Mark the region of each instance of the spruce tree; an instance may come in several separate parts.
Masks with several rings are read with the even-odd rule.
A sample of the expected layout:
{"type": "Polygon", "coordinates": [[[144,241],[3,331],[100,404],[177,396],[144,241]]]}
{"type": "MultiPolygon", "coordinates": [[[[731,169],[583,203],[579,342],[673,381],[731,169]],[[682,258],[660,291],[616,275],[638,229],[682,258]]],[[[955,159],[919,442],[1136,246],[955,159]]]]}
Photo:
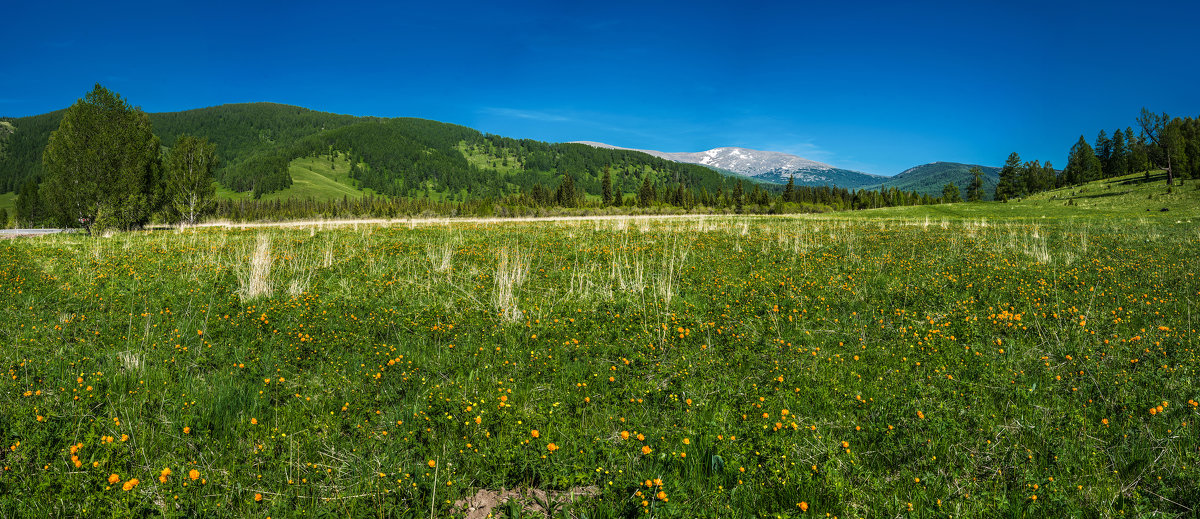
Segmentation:
{"type": "Polygon", "coordinates": [[[733,192],[733,202],[737,213],[742,213],[744,208],[744,196],[742,182],[739,178],[736,183],[733,192]]]}
{"type": "Polygon", "coordinates": [[[1050,161],[1043,165],[1042,172],[1042,184],[1047,190],[1055,187],[1057,178],[1056,173],[1050,161]]]}
{"type": "Polygon", "coordinates": [[[555,194],[556,203],[561,206],[566,207],[575,207],[577,204],[577,193],[571,173],[564,173],[563,178],[555,194]]]}
{"type": "Polygon", "coordinates": [[[1039,161],[1035,160],[1033,161],[1024,163],[1020,170],[1019,181],[1019,194],[1023,196],[1032,193],[1038,192],[1042,190],[1040,183],[1040,177],[1042,169],[1039,161]]]}
{"type": "Polygon", "coordinates": [[[1104,176],[1104,172],[1108,171],[1110,167],[1108,163],[1111,159],[1112,151],[1112,145],[1111,141],[1107,136],[1105,130],[1101,129],[1098,133],[1094,147],[1094,152],[1101,163],[1102,177],[1104,176]]]}
{"type": "Polygon", "coordinates": [[[796,195],[794,181],[794,175],[790,175],[788,182],[785,187],[784,191],[782,195],[782,200],[785,202],[795,202],[796,195]]]}
{"type": "Polygon", "coordinates": [[[959,187],[952,183],[947,183],[943,189],[942,199],[943,203],[950,203],[961,202],[961,192],[959,187]]]}
{"type": "Polygon", "coordinates": [[[1104,175],[1107,179],[1109,177],[1122,176],[1128,172],[1128,160],[1124,134],[1119,129],[1113,132],[1111,143],[1111,150],[1108,162],[1104,163],[1104,175]]]}
{"type": "Polygon", "coordinates": [[[1063,173],[1065,183],[1072,185],[1080,184],[1099,179],[1102,173],[1099,159],[1095,155],[1093,150],[1082,135],[1072,148],[1069,155],[1068,164],[1063,173]]]}
{"type": "Polygon", "coordinates": [[[93,225],[127,230],[144,225],[161,205],[163,193],[159,139],[153,135],[147,114],[131,106],[118,95],[97,84],[93,90],[66,110],[57,130],[52,133],[42,157],[46,175],[46,197],[61,223],[68,225],[81,225],[90,233],[93,225]]]}
{"type": "Polygon", "coordinates": [[[649,175],[643,176],[643,182],[638,194],[638,205],[643,208],[648,207],[653,204],[656,198],[654,188],[650,181],[649,175]]]}
{"type": "Polygon", "coordinates": [[[1009,198],[1017,196],[1017,188],[1019,180],[1019,172],[1021,165],[1021,160],[1017,152],[1012,152],[1009,156],[1004,166],[999,173],[999,179],[995,191],[995,199],[1001,201],[1007,201],[1009,198]]]}
{"type": "Polygon", "coordinates": [[[611,174],[609,169],[606,165],[602,180],[602,200],[604,206],[609,206],[613,204],[613,194],[611,174]]]}
{"type": "Polygon", "coordinates": [[[983,170],[978,166],[972,166],[969,171],[973,178],[967,189],[967,202],[978,202],[982,200],[983,194],[983,170]]]}

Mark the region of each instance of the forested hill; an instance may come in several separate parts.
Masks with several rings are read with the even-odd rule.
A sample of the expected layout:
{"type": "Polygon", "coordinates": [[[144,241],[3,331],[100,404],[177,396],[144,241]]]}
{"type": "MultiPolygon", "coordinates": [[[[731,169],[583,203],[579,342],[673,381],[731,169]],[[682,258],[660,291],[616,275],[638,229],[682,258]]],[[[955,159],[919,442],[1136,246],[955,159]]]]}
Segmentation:
{"type": "MultiPolygon", "coordinates": [[[[897,188],[903,191],[908,191],[935,196],[941,195],[946,184],[953,182],[964,194],[973,179],[970,169],[976,165],[948,162],[935,162],[914,167],[885,180],[883,184],[865,186],[866,189],[877,190],[883,188],[897,188]]],[[[983,171],[983,190],[984,200],[992,200],[999,177],[1000,167],[977,166],[983,171]]]]}
{"type": "MultiPolygon", "coordinates": [[[[603,171],[611,171],[615,193],[636,193],[646,177],[656,190],[731,191],[733,180],[703,166],[675,163],[634,151],[598,149],[578,144],[557,144],[487,135],[471,128],[421,119],[360,117],[319,112],[299,107],[269,103],[225,105],[179,112],[149,114],[154,132],[168,149],[182,133],[204,137],[215,143],[220,164],[216,176],[221,185],[236,191],[253,191],[257,195],[278,191],[292,185],[287,164],[299,157],[340,154],[351,157],[351,175],[364,187],[385,195],[410,196],[437,194],[442,197],[469,198],[497,197],[535,189],[548,192],[561,183],[565,174],[570,174],[578,195],[600,195],[603,171]]],[[[41,156],[51,132],[57,128],[63,110],[37,116],[5,119],[16,130],[8,136],[0,163],[0,193],[18,190],[24,182],[40,177],[41,156]]]]}
{"type": "MultiPolygon", "coordinates": [[[[299,107],[270,103],[249,103],[245,104],[232,104],[186,111],[149,114],[154,132],[166,147],[172,147],[178,135],[187,134],[206,138],[217,144],[217,155],[223,167],[222,173],[237,169],[249,156],[292,143],[303,137],[362,121],[360,117],[319,112],[299,107]]],[[[42,153],[47,143],[51,132],[58,128],[64,109],[50,113],[28,117],[2,119],[10,122],[16,131],[9,137],[5,155],[0,158],[0,192],[15,191],[25,180],[36,177],[40,173],[42,153]]]]}

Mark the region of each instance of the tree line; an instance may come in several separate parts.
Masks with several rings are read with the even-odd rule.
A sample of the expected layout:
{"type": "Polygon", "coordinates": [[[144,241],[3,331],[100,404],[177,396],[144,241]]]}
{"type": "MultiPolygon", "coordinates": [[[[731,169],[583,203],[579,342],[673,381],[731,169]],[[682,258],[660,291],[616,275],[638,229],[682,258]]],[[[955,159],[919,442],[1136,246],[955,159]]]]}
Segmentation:
{"type": "Polygon", "coordinates": [[[164,221],[196,223],[210,210],[213,193],[212,172],[216,165],[215,147],[204,139],[185,135],[177,139],[172,148],[165,152],[159,138],[153,134],[149,117],[145,112],[131,106],[118,95],[98,85],[64,112],[56,130],[52,131],[42,154],[42,182],[25,182],[17,196],[18,219],[26,225],[52,224],[62,227],[82,227],[90,234],[94,228],[128,230],[142,227],[156,217],[164,221]]]}
{"type": "Polygon", "coordinates": [[[1046,190],[1141,172],[1149,179],[1151,169],[1163,170],[1168,188],[1185,179],[1200,178],[1200,118],[1172,117],[1165,113],[1155,114],[1144,107],[1136,120],[1137,127],[1118,128],[1109,133],[1101,129],[1091,145],[1082,134],[1069,151],[1067,167],[1057,172],[1048,161],[1044,166],[1037,161],[1023,162],[1015,151],[1010,155],[1001,171],[995,194],[996,200],[1006,200],[1046,190]]]}

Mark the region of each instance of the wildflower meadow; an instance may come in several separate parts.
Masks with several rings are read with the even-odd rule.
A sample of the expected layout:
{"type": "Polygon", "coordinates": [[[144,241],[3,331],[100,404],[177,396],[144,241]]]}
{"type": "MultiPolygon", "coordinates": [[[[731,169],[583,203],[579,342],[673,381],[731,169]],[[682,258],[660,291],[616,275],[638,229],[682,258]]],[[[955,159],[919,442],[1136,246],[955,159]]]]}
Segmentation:
{"type": "Polygon", "coordinates": [[[1196,334],[1200,232],[1193,223],[1156,216],[1138,219],[741,217],[632,218],[528,222],[413,221],[405,223],[175,229],[91,237],[78,234],[0,241],[0,515],[4,517],[100,516],[237,517],[527,517],[1188,517],[1200,510],[1200,394],[1196,334]],[[535,490],[487,508],[472,499],[483,491],[535,490]]]}

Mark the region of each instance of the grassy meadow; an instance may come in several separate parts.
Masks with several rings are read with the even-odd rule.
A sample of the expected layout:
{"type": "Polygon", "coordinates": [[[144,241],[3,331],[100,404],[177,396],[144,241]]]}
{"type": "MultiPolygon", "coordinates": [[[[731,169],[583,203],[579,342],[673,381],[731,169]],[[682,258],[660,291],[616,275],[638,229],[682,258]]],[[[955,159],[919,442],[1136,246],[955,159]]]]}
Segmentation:
{"type": "MultiPolygon", "coordinates": [[[[0,209],[5,209],[11,214],[15,211],[16,199],[16,193],[0,193],[0,209]]],[[[0,222],[1,226],[6,222],[0,222]]]]}
{"type": "MultiPolygon", "coordinates": [[[[1094,217],[1072,205],[1077,217],[1025,217],[1020,204],[1063,205],[1049,198],[1008,204],[954,204],[947,213],[886,211],[801,217],[714,217],[525,222],[425,222],[378,226],[171,230],[91,238],[78,234],[0,241],[0,359],[6,371],[0,386],[0,516],[461,517],[473,512],[462,502],[483,489],[529,488],[586,494],[581,500],[550,493],[531,505],[564,517],[1188,517],[1200,507],[1200,421],[1196,324],[1200,230],[1177,211],[1094,217]]],[[[529,516],[515,502],[491,511],[497,517],[529,516]]]]}
{"type": "MultiPolygon", "coordinates": [[[[345,155],[337,154],[333,159],[328,155],[317,157],[303,157],[292,160],[289,165],[289,172],[293,182],[292,186],[282,190],[262,195],[261,200],[311,199],[317,201],[341,200],[343,198],[360,198],[374,192],[370,189],[358,188],[357,181],[350,177],[350,162],[345,155]]],[[[217,184],[217,198],[237,200],[253,198],[253,192],[235,192],[217,184]]]]}

